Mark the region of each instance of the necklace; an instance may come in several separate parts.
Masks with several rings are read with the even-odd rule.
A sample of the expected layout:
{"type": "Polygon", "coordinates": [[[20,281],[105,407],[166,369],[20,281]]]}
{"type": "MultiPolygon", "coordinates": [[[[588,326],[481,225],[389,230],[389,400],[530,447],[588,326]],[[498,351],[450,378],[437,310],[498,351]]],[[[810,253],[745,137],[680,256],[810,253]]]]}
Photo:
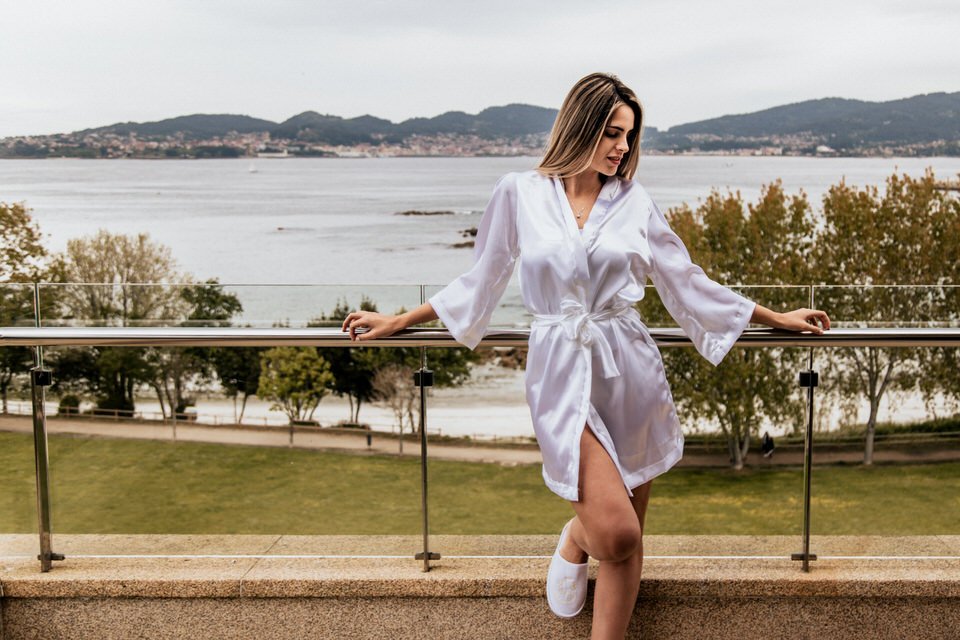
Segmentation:
{"type": "MultiPolygon", "coordinates": [[[[585,204],[578,209],[574,210],[575,217],[579,220],[582,216],[585,210],[590,202],[595,202],[603,186],[603,183],[601,183],[600,187],[597,191],[587,202],[587,204],[585,204]]],[[[571,199],[571,209],[574,209],[573,204],[571,199]]]]}

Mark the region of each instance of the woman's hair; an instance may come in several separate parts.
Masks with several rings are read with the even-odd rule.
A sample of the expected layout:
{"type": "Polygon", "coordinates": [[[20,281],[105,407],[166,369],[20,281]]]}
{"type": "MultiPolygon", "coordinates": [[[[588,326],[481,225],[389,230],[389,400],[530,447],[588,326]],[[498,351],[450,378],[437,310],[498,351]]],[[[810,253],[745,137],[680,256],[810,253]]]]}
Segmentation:
{"type": "Polygon", "coordinates": [[[634,92],[620,81],[614,74],[592,73],[579,80],[571,89],[564,100],[551,131],[546,151],[536,170],[544,175],[563,177],[577,174],[589,168],[610,117],[618,107],[625,104],[631,108],[634,114],[634,128],[628,135],[629,150],[620,164],[616,175],[628,180],[632,178],[638,165],[643,123],[643,109],[634,92]]]}

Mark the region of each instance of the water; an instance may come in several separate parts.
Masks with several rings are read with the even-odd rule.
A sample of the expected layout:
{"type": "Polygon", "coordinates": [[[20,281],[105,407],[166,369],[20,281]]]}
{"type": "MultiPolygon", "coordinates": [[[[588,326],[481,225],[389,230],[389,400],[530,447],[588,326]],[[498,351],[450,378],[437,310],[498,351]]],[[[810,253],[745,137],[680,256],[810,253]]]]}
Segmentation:
{"type": "MultiPolygon", "coordinates": [[[[469,267],[472,251],[450,246],[463,240],[459,231],[476,226],[497,178],[505,172],[533,168],[536,158],[255,159],[256,173],[250,173],[251,160],[0,160],[0,202],[25,201],[48,238],[49,248],[62,251],[68,239],[92,233],[101,228],[124,233],[148,232],[153,239],[169,246],[183,269],[198,278],[216,277],[227,283],[445,283],[469,267]],[[457,216],[398,216],[393,213],[407,209],[454,210],[457,216]]],[[[850,185],[880,184],[894,169],[918,175],[929,165],[943,178],[953,178],[960,170],[960,158],[880,159],[741,157],[661,157],[643,157],[638,177],[663,209],[704,198],[712,187],[738,189],[747,201],[756,200],[762,185],[781,177],[789,194],[804,188],[815,206],[829,186],[845,177],[850,185]]]]}
{"type": "MultiPolygon", "coordinates": [[[[170,247],[182,270],[199,279],[215,277],[226,283],[283,283],[285,287],[232,287],[244,303],[243,322],[266,325],[282,320],[296,325],[332,308],[342,295],[355,307],[359,302],[359,284],[380,283],[381,287],[363,286],[386,311],[419,305],[419,283],[433,284],[427,295],[470,267],[473,250],[450,246],[463,240],[460,231],[477,226],[496,179],[505,172],[533,168],[537,158],[255,159],[251,173],[251,160],[0,160],[0,202],[26,201],[53,251],[63,250],[68,240],[104,228],[116,233],[148,232],[153,239],[170,247]],[[410,209],[455,211],[453,216],[399,216],[394,213],[410,209]],[[312,283],[329,286],[289,286],[312,283]]],[[[763,185],[780,178],[788,194],[804,190],[816,207],[828,188],[844,177],[849,185],[880,185],[894,171],[918,175],[931,166],[940,178],[954,178],[960,171],[960,158],[882,159],[739,157],[652,157],[643,158],[638,176],[663,210],[685,202],[694,206],[714,188],[739,190],[747,202],[756,200],[763,185]]],[[[509,405],[516,424],[482,425],[467,421],[478,399],[471,394],[458,417],[452,414],[446,433],[499,433],[503,435],[532,434],[516,375],[511,394],[496,389],[490,395],[509,405]]],[[[515,275],[494,324],[508,324],[509,312],[522,313],[515,275]]],[[[266,413],[266,406],[253,405],[251,414],[266,413]]]]}

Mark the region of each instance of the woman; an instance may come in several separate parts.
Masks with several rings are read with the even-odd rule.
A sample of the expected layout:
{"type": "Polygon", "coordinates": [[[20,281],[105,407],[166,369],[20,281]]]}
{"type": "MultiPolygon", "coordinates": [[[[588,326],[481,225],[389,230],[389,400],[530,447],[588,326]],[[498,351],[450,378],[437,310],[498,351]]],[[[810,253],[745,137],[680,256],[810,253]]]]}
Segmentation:
{"type": "Polygon", "coordinates": [[[639,160],[643,110],[634,93],[613,75],[594,73],[579,80],[566,97],[555,121],[546,153],[536,170],[508,173],[498,181],[477,232],[473,267],[416,309],[395,317],[364,311],[349,313],[341,327],[356,341],[371,340],[438,317],[456,340],[474,350],[480,341],[521,255],[520,278],[524,306],[533,314],[525,375],[526,395],[543,458],[543,477],[549,488],[572,504],[575,515],[564,527],[547,575],[547,601],[556,615],[570,618],[581,612],[587,593],[587,556],[600,561],[594,594],[593,638],[623,638],[637,598],[643,557],[642,536],[651,480],[674,465],[682,455],[683,437],[658,350],[633,304],[642,298],[647,277],[651,278],[666,307],[705,358],[718,365],[749,322],[819,334],[830,325],[823,311],[803,308],[778,314],[710,280],[691,260],[685,247],[642,186],[632,179],[639,160]]]}

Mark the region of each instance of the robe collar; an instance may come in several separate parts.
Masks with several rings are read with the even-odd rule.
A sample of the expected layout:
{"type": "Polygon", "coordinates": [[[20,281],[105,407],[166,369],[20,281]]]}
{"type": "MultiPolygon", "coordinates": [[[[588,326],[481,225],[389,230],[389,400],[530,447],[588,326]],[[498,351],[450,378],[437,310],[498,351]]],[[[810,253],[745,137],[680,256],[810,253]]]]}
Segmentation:
{"type": "Polygon", "coordinates": [[[593,208],[584,224],[583,231],[578,227],[574,213],[564,190],[563,183],[559,177],[551,177],[559,203],[567,238],[572,249],[576,271],[575,280],[579,290],[585,291],[590,279],[587,257],[589,251],[595,243],[599,229],[606,215],[610,205],[618,193],[621,179],[615,175],[607,178],[602,187],[593,208]]]}

